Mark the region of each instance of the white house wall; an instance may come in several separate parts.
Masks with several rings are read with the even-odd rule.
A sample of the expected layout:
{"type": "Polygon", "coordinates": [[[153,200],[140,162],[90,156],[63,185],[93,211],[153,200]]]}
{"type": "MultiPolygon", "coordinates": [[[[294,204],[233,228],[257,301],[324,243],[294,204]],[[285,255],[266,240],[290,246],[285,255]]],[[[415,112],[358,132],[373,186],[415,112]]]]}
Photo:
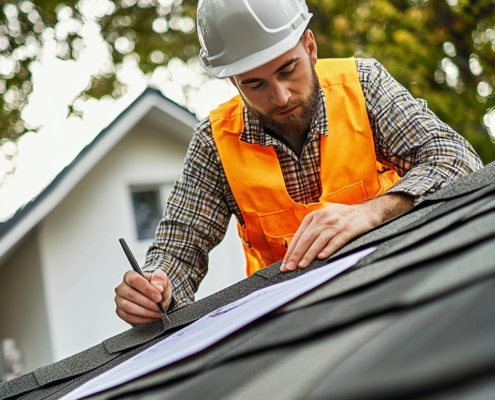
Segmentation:
{"type": "MultiPolygon", "coordinates": [[[[143,263],[146,250],[151,241],[138,241],[136,233],[129,187],[133,185],[162,184],[174,181],[181,173],[186,146],[175,141],[163,132],[158,132],[142,124],[132,130],[72,191],[42,222],[40,232],[40,244],[53,351],[56,361],[96,344],[130,327],[115,316],[114,289],[130,267],[117,241],[124,236],[139,262],[143,263]]],[[[240,247],[230,245],[233,239],[234,232],[230,230],[229,236],[212,257],[215,261],[211,282],[205,281],[201,288],[204,296],[244,277],[244,261],[240,247]],[[232,273],[232,261],[239,260],[236,264],[241,266],[236,275],[232,273]],[[229,268],[226,274],[221,273],[222,268],[229,268]]]]}
{"type": "Polygon", "coordinates": [[[25,372],[29,372],[44,365],[51,363],[53,359],[43,286],[38,245],[38,237],[36,232],[32,232],[17,248],[0,268],[0,338],[12,338],[16,340],[17,346],[23,353],[25,372]]]}
{"type": "Polygon", "coordinates": [[[198,300],[218,291],[237,282],[246,277],[246,263],[242,248],[242,245],[237,233],[235,218],[232,217],[229,226],[226,236],[219,246],[215,248],[210,252],[208,273],[201,283],[195,298],[198,300]]]}

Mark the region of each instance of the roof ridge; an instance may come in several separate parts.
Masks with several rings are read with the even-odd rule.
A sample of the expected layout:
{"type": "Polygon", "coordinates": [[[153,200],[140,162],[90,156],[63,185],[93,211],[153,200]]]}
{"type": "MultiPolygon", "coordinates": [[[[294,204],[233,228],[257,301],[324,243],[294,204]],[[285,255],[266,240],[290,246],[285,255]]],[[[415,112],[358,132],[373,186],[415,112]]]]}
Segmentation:
{"type": "MultiPolygon", "coordinates": [[[[16,226],[36,205],[40,201],[51,193],[64,179],[73,168],[92,150],[97,146],[105,135],[111,130],[127,115],[133,110],[147,97],[151,95],[156,95],[177,107],[187,112],[197,120],[197,118],[191,111],[165,96],[162,92],[155,88],[148,86],[141,94],[108,125],[97,134],[92,141],[85,146],[81,150],[74,158],[71,162],[61,169],[59,173],[35,196],[31,200],[19,207],[9,219],[0,223],[0,241],[4,239],[14,226],[16,226]]],[[[3,256],[0,253],[0,258],[3,256]]]]}

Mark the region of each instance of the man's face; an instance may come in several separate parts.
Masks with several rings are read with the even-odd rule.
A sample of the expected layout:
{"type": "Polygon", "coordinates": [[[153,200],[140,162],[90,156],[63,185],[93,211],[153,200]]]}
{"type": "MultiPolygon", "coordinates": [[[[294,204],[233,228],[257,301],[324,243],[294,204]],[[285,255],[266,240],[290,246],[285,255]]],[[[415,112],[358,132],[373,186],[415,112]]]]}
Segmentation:
{"type": "Polygon", "coordinates": [[[271,129],[280,135],[291,135],[298,134],[309,128],[319,104],[319,88],[318,79],[314,70],[317,59],[316,50],[316,44],[312,32],[307,30],[302,39],[296,47],[276,59],[253,70],[231,78],[232,83],[237,86],[247,106],[260,120],[263,125],[271,129]]]}

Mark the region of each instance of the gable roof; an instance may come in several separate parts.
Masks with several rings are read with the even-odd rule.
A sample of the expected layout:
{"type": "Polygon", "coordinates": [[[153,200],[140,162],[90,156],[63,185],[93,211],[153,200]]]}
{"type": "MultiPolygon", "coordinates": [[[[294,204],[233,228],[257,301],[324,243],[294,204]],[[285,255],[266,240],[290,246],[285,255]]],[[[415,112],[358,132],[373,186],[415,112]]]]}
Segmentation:
{"type": "Polygon", "coordinates": [[[62,170],[44,190],[31,201],[18,210],[8,221],[0,224],[0,259],[29,232],[52,210],[58,205],[75,186],[138,122],[143,120],[149,125],[161,130],[166,126],[166,132],[178,140],[188,144],[192,136],[192,131],[198,121],[196,117],[186,109],[175,103],[164,96],[159,91],[148,87],[143,93],[89,144],[79,153],[71,163],[62,170]]]}
{"type": "Polygon", "coordinates": [[[110,369],[212,311],[259,289],[297,276],[358,249],[374,246],[379,248],[351,269],[195,355],[120,386],[90,397],[94,399],[124,398],[129,399],[177,399],[190,398],[213,399],[247,399],[256,398],[285,399],[454,398],[492,398],[495,379],[495,352],[493,307],[495,296],[495,162],[483,169],[446,187],[409,212],[355,239],[327,260],[313,262],[308,269],[281,274],[277,263],[228,288],[169,314],[172,323],[160,320],[133,328],[81,353],[0,385],[0,400],[27,394],[28,399],[52,399],[61,397],[92,378],[110,369]]]}

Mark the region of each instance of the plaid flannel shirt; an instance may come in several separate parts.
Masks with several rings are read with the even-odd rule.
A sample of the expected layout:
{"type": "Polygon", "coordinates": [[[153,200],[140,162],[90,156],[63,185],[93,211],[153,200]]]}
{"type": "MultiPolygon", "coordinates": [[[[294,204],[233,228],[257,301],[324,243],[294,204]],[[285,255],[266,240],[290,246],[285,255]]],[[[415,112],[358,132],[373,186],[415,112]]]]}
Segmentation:
{"type": "MultiPolygon", "coordinates": [[[[415,204],[420,203],[424,195],[435,191],[463,175],[468,174],[482,167],[482,162],[468,142],[435,116],[427,107],[426,101],[415,98],[391,76],[380,63],[372,59],[357,59],[357,70],[364,95],[369,119],[373,135],[377,160],[387,168],[396,170],[402,178],[388,193],[405,193],[415,197],[415,204]]],[[[144,270],[150,272],[162,267],[170,279],[174,301],[173,309],[194,301],[194,294],[208,269],[208,254],[224,237],[232,213],[242,225],[243,218],[227,181],[212,134],[209,117],[197,124],[185,160],[183,172],[175,184],[163,218],[156,229],[156,237],[147,254],[144,270]]],[[[320,178],[320,136],[328,134],[324,93],[320,90],[320,106],[310,128],[301,156],[297,156],[293,150],[280,141],[264,133],[262,125],[245,107],[243,116],[246,125],[239,139],[248,143],[274,147],[280,163],[288,193],[294,201],[305,204],[318,201],[322,190],[320,178]]]]}

